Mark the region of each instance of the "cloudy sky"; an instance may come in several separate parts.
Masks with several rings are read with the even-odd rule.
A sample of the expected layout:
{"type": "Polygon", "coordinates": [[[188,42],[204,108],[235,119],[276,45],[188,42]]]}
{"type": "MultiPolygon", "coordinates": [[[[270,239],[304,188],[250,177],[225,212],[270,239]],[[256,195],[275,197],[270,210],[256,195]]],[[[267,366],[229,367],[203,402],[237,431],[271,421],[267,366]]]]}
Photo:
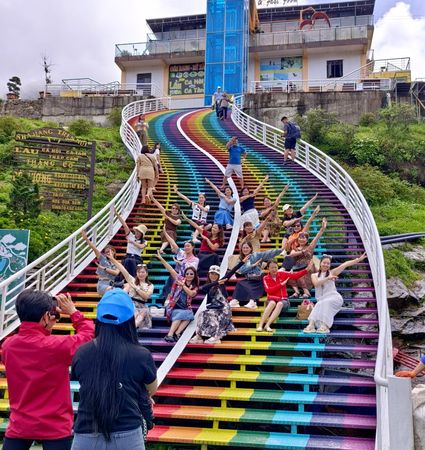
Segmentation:
{"type": "MultiPolygon", "coordinates": [[[[119,80],[119,71],[114,62],[114,48],[116,43],[145,42],[147,30],[145,23],[145,19],[188,14],[205,13],[206,0],[74,0],[67,2],[52,0],[0,0],[0,98],[4,98],[7,91],[6,83],[10,77],[16,75],[21,78],[23,97],[28,97],[43,89],[44,74],[42,64],[42,57],[46,55],[51,63],[53,83],[60,83],[63,78],[89,77],[103,83],[119,80]]],[[[425,0],[407,0],[400,2],[393,0],[376,0],[375,13],[376,28],[372,47],[375,51],[375,59],[411,56],[413,77],[425,77],[425,0]]]]}

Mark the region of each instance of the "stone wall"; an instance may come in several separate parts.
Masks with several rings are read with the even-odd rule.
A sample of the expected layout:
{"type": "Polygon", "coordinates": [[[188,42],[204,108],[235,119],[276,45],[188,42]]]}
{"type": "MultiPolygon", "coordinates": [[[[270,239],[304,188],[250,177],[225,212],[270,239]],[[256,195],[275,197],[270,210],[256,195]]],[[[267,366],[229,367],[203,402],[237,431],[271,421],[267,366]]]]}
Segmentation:
{"type": "Polygon", "coordinates": [[[329,92],[307,93],[285,93],[279,92],[255,94],[247,94],[245,98],[244,110],[250,115],[260,120],[275,126],[280,126],[280,118],[285,115],[292,119],[298,114],[303,115],[310,109],[317,108],[321,108],[329,112],[336,113],[339,120],[349,123],[357,124],[362,114],[369,112],[375,112],[386,104],[386,93],[379,91],[360,91],[356,92],[329,92]]]}
{"type": "Polygon", "coordinates": [[[0,107],[0,115],[10,115],[20,117],[35,119],[41,119],[45,121],[53,121],[63,125],[67,125],[72,121],[79,118],[90,120],[99,125],[106,125],[108,114],[116,107],[121,108],[132,102],[146,98],[141,96],[103,96],[96,97],[91,97],[72,98],[62,97],[48,97],[44,99],[34,100],[13,100],[2,103],[0,107]]]}

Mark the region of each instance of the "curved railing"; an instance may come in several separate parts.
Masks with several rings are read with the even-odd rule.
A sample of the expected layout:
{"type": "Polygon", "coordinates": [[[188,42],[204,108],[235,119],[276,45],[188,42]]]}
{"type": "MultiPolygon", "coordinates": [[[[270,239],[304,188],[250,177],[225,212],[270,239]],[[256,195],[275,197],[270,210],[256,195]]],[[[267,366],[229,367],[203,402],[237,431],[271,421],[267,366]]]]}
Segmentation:
{"type": "MultiPolygon", "coordinates": [[[[375,289],[379,320],[379,342],[374,377],[377,387],[377,407],[378,413],[377,422],[376,449],[390,449],[389,411],[388,386],[388,380],[393,374],[392,341],[389,314],[386,293],[386,282],[384,261],[379,234],[373,216],[365,199],[354,181],[346,171],[327,155],[307,142],[300,140],[297,146],[297,162],[312,173],[330,188],[346,208],[357,228],[367,252],[375,289]]],[[[251,117],[242,111],[244,96],[236,97],[232,113],[232,119],[236,126],[249,136],[267,146],[281,153],[284,151],[284,141],[281,130],[251,117]]]]}
{"type": "MultiPolygon", "coordinates": [[[[174,365],[177,359],[184,349],[195,330],[198,317],[206,308],[206,304],[207,296],[205,296],[195,315],[194,319],[187,327],[180,338],[161,365],[157,373],[158,385],[162,383],[168,373],[174,365]]],[[[228,265],[229,257],[233,255],[239,234],[241,213],[238,190],[232,178],[228,178],[228,182],[232,190],[233,195],[237,200],[234,206],[234,222],[232,232],[224,255],[220,266],[221,276],[225,275],[228,265]]],[[[193,146],[210,159],[220,170],[224,176],[225,169],[223,165],[213,156],[189,138],[182,128],[181,123],[184,118],[193,113],[190,112],[181,116],[177,122],[177,127],[182,136],[193,146]]]]}
{"type": "MultiPolygon", "coordinates": [[[[139,190],[135,168],[128,180],[118,194],[100,211],[89,221],[63,241],[35,261],[28,265],[23,269],[0,283],[1,300],[0,321],[0,340],[20,325],[15,308],[15,300],[17,296],[23,289],[30,288],[49,291],[54,295],[61,291],[72,279],[82,271],[93,258],[93,253],[83,240],[80,233],[84,229],[97,247],[102,250],[121,226],[114,213],[114,209],[121,213],[123,217],[127,218],[137,199],[139,190]]],[[[122,123],[120,131],[122,139],[130,155],[135,159],[140,152],[140,142],[136,134],[127,121],[138,114],[167,109],[169,102],[168,98],[137,101],[128,105],[122,110],[122,123]]]]}

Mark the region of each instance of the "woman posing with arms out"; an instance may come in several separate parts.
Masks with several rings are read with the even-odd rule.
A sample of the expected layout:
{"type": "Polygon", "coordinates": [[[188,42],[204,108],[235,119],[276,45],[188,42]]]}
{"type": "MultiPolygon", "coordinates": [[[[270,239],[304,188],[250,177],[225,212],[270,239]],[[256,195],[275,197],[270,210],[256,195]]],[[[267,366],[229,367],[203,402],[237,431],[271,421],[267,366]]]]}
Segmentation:
{"type": "Polygon", "coordinates": [[[255,229],[259,224],[259,215],[257,210],[255,207],[255,197],[260,191],[264,184],[268,181],[269,177],[270,176],[266,175],[259,185],[258,185],[251,194],[250,191],[247,187],[242,188],[240,199],[239,197],[242,216],[241,217],[241,231],[243,228],[243,224],[248,221],[252,223],[255,229]]]}
{"type": "Polygon", "coordinates": [[[282,240],[282,247],[279,249],[271,250],[263,252],[253,252],[253,248],[251,242],[246,242],[242,244],[239,257],[239,261],[245,261],[247,257],[249,257],[245,263],[238,269],[237,274],[241,275],[245,278],[239,280],[236,285],[233,295],[233,300],[229,303],[233,307],[240,307],[239,302],[249,302],[244,306],[252,309],[256,309],[258,300],[264,293],[264,289],[262,281],[261,263],[266,262],[280,255],[286,255],[284,248],[285,244],[285,240],[282,240]]]}
{"type": "Polygon", "coordinates": [[[122,264],[121,264],[112,257],[110,259],[122,274],[126,282],[124,289],[131,297],[135,307],[135,323],[137,329],[148,329],[152,327],[152,319],[148,308],[146,304],[153,294],[154,288],[153,284],[149,281],[147,265],[145,264],[138,264],[136,270],[136,277],[131,276],[122,264]]]}
{"type": "Polygon", "coordinates": [[[179,275],[164,259],[158,251],[157,257],[168,271],[174,280],[170,293],[165,302],[166,312],[168,319],[172,321],[170,328],[164,339],[168,342],[176,342],[179,338],[189,323],[194,317],[191,305],[193,297],[197,294],[199,282],[196,269],[190,266],[185,269],[183,275],[179,275]]]}
{"type": "Polygon", "coordinates": [[[298,211],[294,211],[292,204],[285,204],[282,209],[283,213],[283,227],[287,228],[292,226],[297,220],[301,219],[308,209],[318,197],[318,192],[313,197],[304,204],[298,211]]]}
{"type": "MultiPolygon", "coordinates": [[[[172,252],[176,255],[174,256],[175,266],[175,270],[179,275],[183,275],[185,268],[189,266],[193,267],[197,270],[199,263],[199,259],[194,253],[194,243],[191,241],[186,241],[181,250],[176,243],[167,232],[164,227],[163,232],[164,236],[170,244],[172,252]]],[[[170,275],[159,296],[159,300],[165,301],[171,289],[174,280],[172,276],[170,275]]]]}
{"type": "MultiPolygon", "coordinates": [[[[203,192],[198,193],[198,202],[193,202],[187,197],[183,194],[179,192],[177,187],[175,184],[173,187],[174,192],[188,204],[192,209],[192,221],[202,228],[203,226],[207,224],[207,217],[210,209],[209,205],[206,205],[206,198],[203,192]]],[[[200,230],[196,229],[193,235],[193,240],[195,243],[199,243],[199,240],[197,239],[199,231],[200,230]]]]}
{"type": "Polygon", "coordinates": [[[261,242],[264,243],[271,242],[271,237],[278,236],[281,228],[281,223],[280,219],[278,215],[277,209],[282,198],[287,191],[289,187],[287,184],[272,204],[272,202],[269,197],[265,197],[263,202],[264,208],[260,214],[260,218],[264,220],[268,219],[268,222],[265,228],[263,229],[261,242]]]}
{"type": "Polygon", "coordinates": [[[85,231],[81,231],[81,235],[88,245],[93,251],[97,259],[96,265],[97,265],[96,275],[98,276],[98,280],[96,288],[97,292],[102,296],[105,292],[113,288],[113,285],[115,278],[119,273],[119,271],[115,265],[111,262],[110,258],[115,257],[116,253],[115,248],[110,245],[106,245],[103,252],[100,252],[90,239],[85,231]]]}
{"type": "Polygon", "coordinates": [[[312,274],[312,281],[316,291],[316,297],[317,301],[309,317],[309,324],[304,330],[305,333],[329,333],[333,323],[335,315],[339,312],[343,304],[343,297],[336,291],[335,281],[341,272],[347,268],[361,262],[367,257],[366,252],[359,257],[344,263],[333,269],[331,267],[332,256],[327,255],[323,255],[320,261],[320,266],[318,274],[312,274]],[[316,324],[318,324],[318,328],[316,330],[316,324]]]}
{"type": "Polygon", "coordinates": [[[226,227],[226,230],[232,229],[233,223],[233,217],[232,215],[236,199],[233,197],[231,188],[227,185],[222,193],[207,177],[205,180],[211,187],[216,193],[220,199],[218,210],[216,212],[214,218],[214,223],[226,227]]]}
{"type": "Polygon", "coordinates": [[[126,254],[122,263],[131,276],[135,277],[136,273],[136,268],[137,264],[143,263],[141,255],[143,250],[147,245],[149,243],[145,240],[145,236],[148,230],[146,226],[142,224],[134,227],[132,232],[121,215],[114,209],[115,214],[121,223],[123,227],[127,242],[126,254]]]}
{"type": "Polygon", "coordinates": [[[308,233],[310,229],[312,223],[315,219],[317,215],[320,211],[320,206],[317,206],[310,217],[304,225],[302,224],[301,220],[296,220],[292,227],[289,227],[285,235],[287,239],[287,245],[286,249],[289,253],[292,250],[298,237],[302,233],[308,233]]]}
{"type": "Polygon", "coordinates": [[[245,242],[251,242],[254,252],[259,252],[261,249],[260,237],[261,237],[263,232],[269,223],[270,219],[270,215],[262,222],[256,230],[250,221],[248,221],[243,224],[243,228],[240,233],[239,246],[240,246],[245,242]]]}
{"type": "Polygon", "coordinates": [[[78,413],[74,428],[74,439],[72,450],[102,449],[107,450],[144,450],[144,432],[153,427],[152,400],[157,388],[156,367],[150,352],[138,343],[134,317],[134,306],[129,295],[119,288],[106,292],[97,307],[97,317],[95,333],[95,339],[81,347],[74,356],[72,365],[71,378],[80,382],[78,413]]]}
{"type": "Polygon", "coordinates": [[[289,272],[278,270],[278,263],[274,260],[270,260],[267,266],[269,273],[263,277],[263,282],[264,288],[267,294],[267,305],[264,311],[257,329],[258,332],[264,331],[272,332],[271,325],[279,316],[282,311],[286,312],[290,305],[286,288],[286,285],[289,280],[296,280],[306,275],[313,267],[313,263],[311,260],[306,269],[295,272],[289,272]]]}
{"type": "Polygon", "coordinates": [[[212,265],[209,269],[207,280],[207,284],[200,288],[200,293],[207,295],[206,310],[202,312],[198,318],[196,332],[195,336],[191,339],[190,343],[195,344],[199,344],[204,343],[203,337],[206,338],[205,343],[210,344],[220,343],[223,337],[235,329],[232,322],[232,316],[230,304],[227,300],[228,294],[224,285],[249,258],[249,255],[245,261],[240,261],[231,271],[226,274],[225,278],[220,279],[220,267],[216,265],[212,265]]]}
{"type": "MultiPolygon", "coordinates": [[[[176,203],[173,204],[170,211],[166,211],[164,207],[152,196],[152,201],[158,208],[162,214],[164,218],[164,229],[175,242],[177,239],[177,227],[181,224],[180,213],[180,206],[176,203]]],[[[164,231],[161,234],[161,243],[160,253],[164,253],[165,248],[168,247],[169,243],[165,236],[164,231]]]]}
{"type": "Polygon", "coordinates": [[[211,225],[211,224],[201,227],[191,220],[183,213],[182,214],[183,218],[200,233],[199,235],[202,240],[198,255],[199,260],[198,273],[201,277],[201,272],[205,273],[210,265],[219,265],[219,257],[217,253],[218,250],[224,246],[224,235],[223,228],[219,225],[215,223],[211,225]]]}
{"type": "MultiPolygon", "coordinates": [[[[321,228],[310,243],[308,242],[309,236],[309,232],[301,232],[296,240],[292,243],[292,250],[289,256],[293,257],[296,265],[301,265],[308,264],[313,258],[313,254],[319,240],[326,229],[327,225],[327,219],[323,217],[321,228]]],[[[290,298],[299,298],[301,288],[303,291],[302,298],[310,298],[310,290],[313,286],[311,278],[311,272],[315,272],[318,270],[313,268],[311,271],[301,278],[294,280],[289,280],[288,285],[294,289],[294,293],[290,298]]]]}
{"type": "Polygon", "coordinates": [[[142,146],[141,152],[136,161],[138,179],[141,183],[141,191],[142,199],[141,203],[144,204],[150,201],[155,183],[155,180],[159,177],[156,158],[150,152],[148,146],[142,146]]]}

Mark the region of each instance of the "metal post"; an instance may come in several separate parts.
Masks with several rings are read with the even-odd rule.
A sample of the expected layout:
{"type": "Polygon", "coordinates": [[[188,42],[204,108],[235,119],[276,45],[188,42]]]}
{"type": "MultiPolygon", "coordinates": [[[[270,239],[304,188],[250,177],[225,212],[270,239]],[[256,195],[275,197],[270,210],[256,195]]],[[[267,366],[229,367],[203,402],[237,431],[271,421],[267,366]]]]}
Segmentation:
{"type": "Polygon", "coordinates": [[[90,164],[89,187],[88,195],[87,216],[87,221],[91,220],[92,214],[92,206],[94,187],[94,178],[96,158],[96,143],[94,140],[91,145],[91,157],[90,164]]]}

